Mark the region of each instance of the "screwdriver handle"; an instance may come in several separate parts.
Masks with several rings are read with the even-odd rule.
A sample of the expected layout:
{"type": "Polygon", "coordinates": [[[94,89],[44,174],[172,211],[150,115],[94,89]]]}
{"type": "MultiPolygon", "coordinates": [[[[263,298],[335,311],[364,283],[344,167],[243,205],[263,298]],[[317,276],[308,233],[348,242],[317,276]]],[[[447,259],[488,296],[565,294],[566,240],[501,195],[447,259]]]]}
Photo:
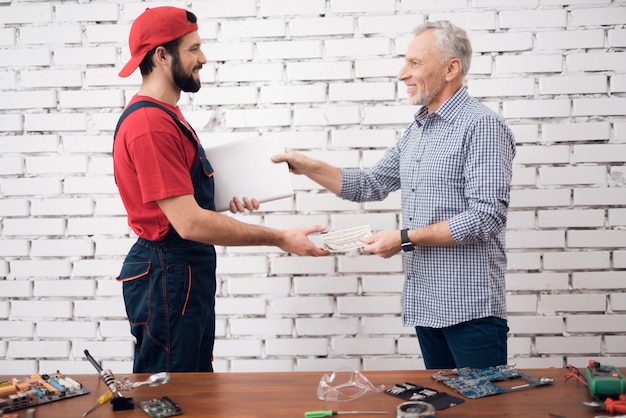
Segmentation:
{"type": "Polygon", "coordinates": [[[329,417],[337,414],[334,411],[330,410],[317,410],[315,411],[307,411],[304,413],[304,417],[307,418],[318,418],[329,417]]]}

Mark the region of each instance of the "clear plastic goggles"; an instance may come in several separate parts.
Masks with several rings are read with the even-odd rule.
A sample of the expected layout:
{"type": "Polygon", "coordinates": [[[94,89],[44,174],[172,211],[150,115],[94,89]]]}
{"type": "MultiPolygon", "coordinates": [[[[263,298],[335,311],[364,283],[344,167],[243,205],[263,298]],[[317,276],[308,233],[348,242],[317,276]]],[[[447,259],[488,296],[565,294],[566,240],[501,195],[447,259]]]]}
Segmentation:
{"type": "Polygon", "coordinates": [[[329,375],[327,374],[322,377],[319,383],[317,393],[319,400],[338,402],[344,402],[356,399],[370,391],[378,393],[384,390],[384,385],[375,386],[360,372],[351,368],[340,368],[329,375]]]}

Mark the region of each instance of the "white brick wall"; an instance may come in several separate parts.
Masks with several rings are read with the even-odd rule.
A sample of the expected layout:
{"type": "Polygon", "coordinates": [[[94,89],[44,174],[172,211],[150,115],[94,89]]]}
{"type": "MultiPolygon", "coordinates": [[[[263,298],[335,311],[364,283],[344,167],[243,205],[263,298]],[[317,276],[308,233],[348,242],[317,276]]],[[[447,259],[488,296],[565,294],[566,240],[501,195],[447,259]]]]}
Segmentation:
{"type": "MultiPolygon", "coordinates": [[[[569,361],[584,367],[589,357],[626,367],[626,113],[626,60],[621,49],[626,46],[626,9],[622,2],[583,0],[520,1],[352,0],[199,0],[173,3],[197,13],[208,62],[202,70],[204,86],[196,95],[184,95],[179,104],[206,144],[270,132],[282,136],[288,146],[342,167],[368,167],[402,134],[417,108],[405,104],[405,94],[396,79],[412,28],[427,20],[449,19],[468,30],[475,52],[467,84],[471,93],[501,114],[515,132],[518,144],[507,233],[509,269],[506,279],[510,320],[509,357],[521,367],[558,367],[569,361]]],[[[115,121],[141,81],[138,74],[123,80],[116,74],[129,55],[127,41],[131,21],[149,4],[106,0],[98,2],[0,2],[0,375],[61,370],[69,373],[94,372],[81,353],[86,348],[113,372],[131,372],[132,347],[119,284],[113,280],[133,239],[113,180],[110,150],[115,121]]],[[[355,252],[317,259],[288,256],[271,247],[219,248],[218,271],[216,369],[222,371],[288,370],[327,370],[345,366],[368,369],[424,368],[414,331],[401,325],[400,302],[403,280],[401,256],[385,260],[355,252]]],[[[335,229],[369,223],[375,230],[399,227],[399,193],[383,201],[360,204],[342,201],[305,178],[293,178],[296,197],[266,204],[258,213],[239,217],[244,221],[276,227],[324,223],[335,229]]]]}

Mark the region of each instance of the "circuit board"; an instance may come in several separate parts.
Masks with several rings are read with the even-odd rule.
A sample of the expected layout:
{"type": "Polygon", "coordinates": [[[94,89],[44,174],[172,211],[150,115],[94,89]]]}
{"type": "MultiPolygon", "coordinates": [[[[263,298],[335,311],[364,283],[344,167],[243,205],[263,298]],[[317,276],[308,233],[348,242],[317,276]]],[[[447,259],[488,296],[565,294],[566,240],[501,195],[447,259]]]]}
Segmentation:
{"type": "Polygon", "coordinates": [[[182,415],[182,411],[169,397],[165,396],[160,399],[154,399],[152,400],[139,402],[140,408],[151,418],[164,418],[173,416],[182,415]]]}
{"type": "Polygon", "coordinates": [[[57,371],[55,374],[34,374],[29,377],[21,378],[14,378],[8,381],[4,381],[0,382],[0,414],[27,408],[74,397],[90,393],[89,390],[82,387],[80,383],[68,376],[64,375],[57,371]]]}
{"type": "Polygon", "coordinates": [[[432,378],[438,381],[460,393],[466,397],[472,399],[515,391],[553,383],[554,379],[545,377],[539,378],[534,378],[516,369],[511,364],[480,369],[462,368],[449,371],[441,371],[432,375],[432,378]],[[495,384],[507,381],[511,381],[515,379],[521,379],[526,382],[510,385],[495,384]]]}

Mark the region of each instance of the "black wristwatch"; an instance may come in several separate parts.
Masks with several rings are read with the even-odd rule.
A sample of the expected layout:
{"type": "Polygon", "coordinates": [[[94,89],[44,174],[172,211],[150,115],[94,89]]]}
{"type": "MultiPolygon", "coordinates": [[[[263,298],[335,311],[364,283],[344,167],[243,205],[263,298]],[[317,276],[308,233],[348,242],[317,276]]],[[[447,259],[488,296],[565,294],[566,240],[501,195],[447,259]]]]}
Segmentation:
{"type": "Polygon", "coordinates": [[[403,229],[399,232],[401,233],[401,247],[404,252],[409,252],[414,250],[414,246],[411,242],[408,237],[408,229],[403,229]]]}

